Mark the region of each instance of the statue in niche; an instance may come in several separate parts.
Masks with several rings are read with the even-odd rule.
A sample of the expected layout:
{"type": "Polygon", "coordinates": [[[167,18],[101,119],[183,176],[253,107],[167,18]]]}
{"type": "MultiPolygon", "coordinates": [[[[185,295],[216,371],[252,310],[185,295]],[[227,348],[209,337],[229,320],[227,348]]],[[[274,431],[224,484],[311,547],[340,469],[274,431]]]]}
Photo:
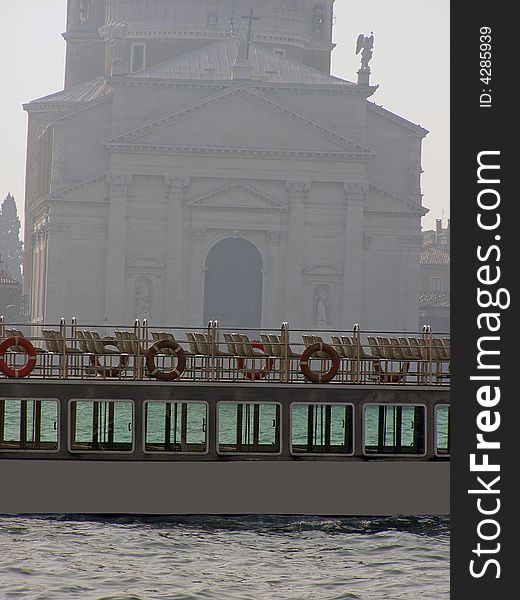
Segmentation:
{"type": "Polygon", "coordinates": [[[314,35],[319,36],[323,33],[324,15],[322,6],[315,6],[313,12],[313,21],[314,35]]]}
{"type": "Polygon", "coordinates": [[[315,325],[325,327],[330,324],[330,301],[331,291],[329,287],[325,285],[317,287],[315,291],[313,308],[314,306],[314,315],[315,325]]]}
{"type": "Polygon", "coordinates": [[[150,320],[152,301],[152,293],[153,285],[151,280],[146,277],[140,277],[135,281],[134,296],[134,318],[142,320],[146,319],[150,320]]]}

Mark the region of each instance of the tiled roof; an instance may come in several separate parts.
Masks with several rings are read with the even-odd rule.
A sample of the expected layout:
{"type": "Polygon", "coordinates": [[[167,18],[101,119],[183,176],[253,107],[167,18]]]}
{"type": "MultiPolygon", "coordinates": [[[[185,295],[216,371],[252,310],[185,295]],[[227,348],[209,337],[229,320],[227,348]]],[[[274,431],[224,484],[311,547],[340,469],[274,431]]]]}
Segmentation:
{"type": "Polygon", "coordinates": [[[6,274],[0,273],[0,285],[20,285],[20,283],[6,274]]]}
{"type": "MultiPolygon", "coordinates": [[[[231,38],[225,41],[218,42],[132,74],[131,77],[142,78],[158,78],[174,80],[232,80],[232,68],[235,63],[237,51],[235,39],[231,38]]],[[[299,84],[320,84],[344,86],[353,85],[352,83],[332,76],[321,71],[274,53],[255,44],[251,44],[249,61],[252,71],[252,80],[280,83],[299,84]]]]}
{"type": "Polygon", "coordinates": [[[111,87],[104,77],[99,77],[91,81],[79,84],[71,88],[34,100],[29,104],[52,103],[66,103],[89,102],[110,93],[111,87]]]}
{"type": "Polygon", "coordinates": [[[421,249],[420,264],[427,265],[450,265],[450,251],[446,248],[442,248],[434,246],[426,246],[421,249]]]}
{"type": "Polygon", "coordinates": [[[427,306],[437,308],[450,308],[450,292],[423,291],[419,293],[419,302],[421,306],[427,306]]]}

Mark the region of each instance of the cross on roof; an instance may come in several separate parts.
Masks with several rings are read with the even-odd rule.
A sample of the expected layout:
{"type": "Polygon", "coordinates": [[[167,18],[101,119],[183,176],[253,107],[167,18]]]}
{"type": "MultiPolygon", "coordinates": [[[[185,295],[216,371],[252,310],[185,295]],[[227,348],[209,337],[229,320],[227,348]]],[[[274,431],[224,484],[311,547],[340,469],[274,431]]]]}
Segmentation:
{"type": "Polygon", "coordinates": [[[246,16],[242,16],[243,21],[244,20],[248,20],[249,22],[248,30],[247,45],[246,57],[248,60],[249,56],[249,48],[252,37],[252,24],[254,20],[261,20],[261,18],[259,17],[254,16],[254,9],[251,9],[250,14],[251,15],[246,16]]]}

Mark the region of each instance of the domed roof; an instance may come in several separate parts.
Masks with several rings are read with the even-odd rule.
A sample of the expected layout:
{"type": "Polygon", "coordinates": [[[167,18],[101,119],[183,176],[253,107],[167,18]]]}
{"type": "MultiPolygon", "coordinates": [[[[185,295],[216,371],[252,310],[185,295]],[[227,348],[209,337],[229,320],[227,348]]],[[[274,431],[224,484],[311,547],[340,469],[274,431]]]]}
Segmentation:
{"type": "Polygon", "coordinates": [[[257,41],[279,41],[287,45],[305,45],[312,40],[330,43],[332,30],[332,8],[335,0],[156,0],[107,0],[107,24],[125,23],[130,34],[139,32],[143,35],[153,30],[156,35],[161,33],[170,37],[222,39],[240,26],[243,17],[249,16],[252,9],[255,17],[253,38],[257,41]]]}

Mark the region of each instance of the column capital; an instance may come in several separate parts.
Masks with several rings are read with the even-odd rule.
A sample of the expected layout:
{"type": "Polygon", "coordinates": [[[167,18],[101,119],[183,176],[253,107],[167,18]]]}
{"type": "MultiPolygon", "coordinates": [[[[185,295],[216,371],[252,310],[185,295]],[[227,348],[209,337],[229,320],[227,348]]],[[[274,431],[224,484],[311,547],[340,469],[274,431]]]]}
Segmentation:
{"type": "Polygon", "coordinates": [[[122,175],[112,174],[107,176],[107,182],[110,188],[110,196],[119,196],[126,197],[132,184],[132,175],[122,175]]]}
{"type": "Polygon", "coordinates": [[[190,238],[193,242],[198,242],[202,243],[205,239],[206,235],[206,230],[204,229],[188,228],[187,232],[190,238]]]}
{"type": "Polygon", "coordinates": [[[289,200],[297,200],[305,202],[308,197],[310,193],[311,188],[311,184],[309,182],[295,181],[286,181],[286,188],[289,200]]]}
{"type": "Polygon", "coordinates": [[[267,238],[269,243],[273,245],[277,245],[281,243],[282,236],[281,232],[275,231],[268,231],[267,234],[267,238]]]}
{"type": "Polygon", "coordinates": [[[168,191],[168,198],[184,198],[187,192],[190,185],[190,178],[185,176],[165,176],[164,181],[168,191]]]}
{"type": "Polygon", "coordinates": [[[344,183],[344,187],[345,197],[348,204],[363,204],[365,200],[366,195],[368,191],[368,185],[364,183],[356,183],[348,182],[344,183]]]}

